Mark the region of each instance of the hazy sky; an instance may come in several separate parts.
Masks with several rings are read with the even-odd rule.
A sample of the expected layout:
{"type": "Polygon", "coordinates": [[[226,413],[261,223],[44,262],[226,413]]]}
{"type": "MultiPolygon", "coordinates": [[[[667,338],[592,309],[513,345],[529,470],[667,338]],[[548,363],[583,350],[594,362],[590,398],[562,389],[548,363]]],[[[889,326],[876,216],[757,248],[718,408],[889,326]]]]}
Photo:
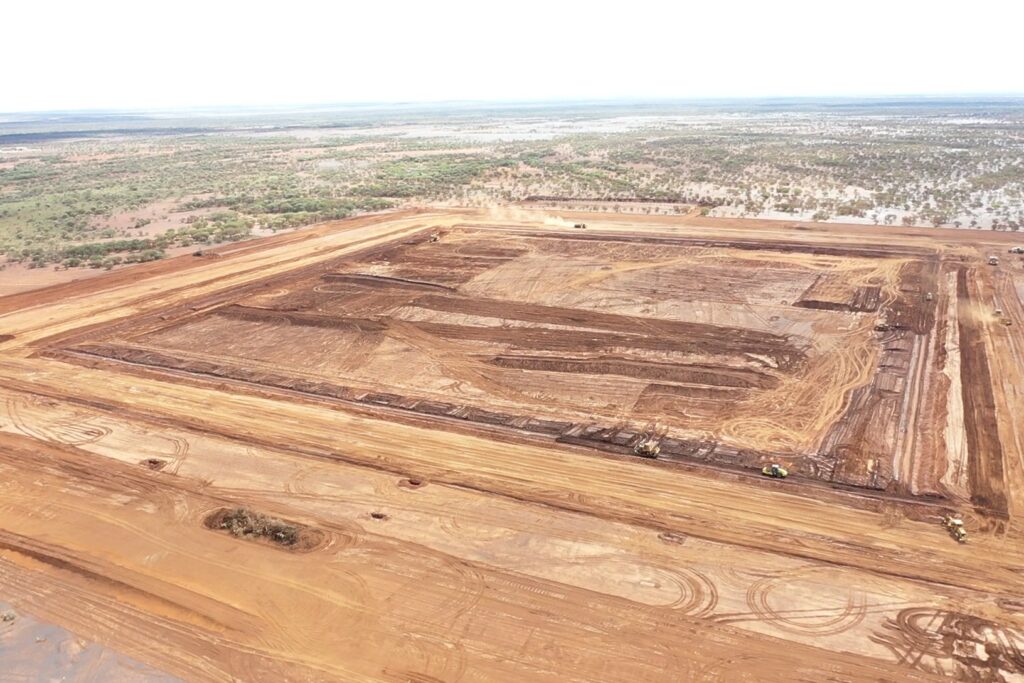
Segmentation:
{"type": "Polygon", "coordinates": [[[1024,53],[1020,41],[1024,12],[1022,0],[864,0],[850,1],[744,0],[577,2],[544,1],[320,2],[297,0],[231,2],[219,0],[160,2],[95,0],[7,2],[0,9],[0,111],[46,109],[377,101],[648,97],[657,98],[984,93],[1024,94],[1024,53]]]}

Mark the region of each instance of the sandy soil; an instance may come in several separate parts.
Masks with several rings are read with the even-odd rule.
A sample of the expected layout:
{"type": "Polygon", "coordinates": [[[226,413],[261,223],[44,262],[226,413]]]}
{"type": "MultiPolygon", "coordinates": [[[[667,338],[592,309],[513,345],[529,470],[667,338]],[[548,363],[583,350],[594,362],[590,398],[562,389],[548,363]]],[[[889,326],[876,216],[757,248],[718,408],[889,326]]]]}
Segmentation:
{"type": "Polygon", "coordinates": [[[138,208],[114,214],[108,218],[98,218],[92,223],[98,230],[109,229],[118,230],[120,235],[125,231],[132,237],[155,237],[171,229],[176,229],[186,226],[189,219],[196,219],[213,214],[224,209],[212,208],[181,210],[177,208],[194,197],[188,197],[166,199],[154,202],[138,208]],[[139,220],[149,220],[147,224],[139,228],[134,227],[139,220]]]}
{"type": "Polygon", "coordinates": [[[1020,511],[1024,457],[1013,418],[1021,409],[1021,271],[983,265],[998,236],[904,229],[883,237],[877,231],[752,221],[564,215],[588,223],[586,237],[538,212],[502,221],[474,212],[409,212],[344,221],[241,246],[210,259],[181,258],[0,300],[0,591],[17,609],[184,680],[505,681],[892,681],[1024,679],[1024,602],[1019,598],[1024,546],[1012,522],[1020,511]],[[622,437],[629,419],[603,435],[528,421],[559,412],[609,419],[570,391],[544,402],[501,395],[533,372],[538,387],[555,386],[562,372],[523,347],[539,331],[597,336],[604,351],[572,355],[585,378],[616,368],[637,383],[656,355],[677,386],[712,388],[748,367],[734,359],[802,351],[809,360],[776,370],[778,398],[737,404],[739,421],[794,420],[805,400],[828,419],[797,419],[815,446],[791,443],[795,474],[783,482],[759,477],[755,433],[726,434],[712,451],[686,449],[686,426],[666,409],[681,406],[709,425],[729,423],[714,401],[701,418],[692,397],[662,401],[663,458],[637,458],[622,437]],[[208,515],[238,505],[315,529],[317,542],[291,549],[207,529],[208,515]],[[450,414],[425,401],[456,403],[438,382],[454,373],[464,381],[466,400],[450,414]],[[964,513],[971,540],[959,546],[938,522],[950,509],[964,513]],[[513,357],[488,372],[473,374],[458,358],[513,357]],[[377,359],[392,333],[436,364],[396,351],[377,359]],[[937,439],[955,410],[963,411],[963,438],[937,439]],[[509,422],[479,419],[498,405],[518,411],[509,422]],[[966,472],[947,488],[938,480],[966,456],[966,472]],[[501,330],[505,341],[473,341],[481,326],[501,330]],[[989,313],[995,299],[1015,324],[1005,327],[989,313]],[[702,292],[687,267],[707,263],[702,292]],[[951,398],[949,374],[960,372],[960,404],[951,398]],[[331,387],[370,382],[381,384],[350,394],[331,387]],[[697,360],[701,356],[706,375],[679,374],[697,360]],[[695,346],[717,330],[719,345],[695,346]],[[646,349],[663,336],[676,346],[646,349]]]}
{"type": "Polygon", "coordinates": [[[3,262],[4,267],[0,272],[0,297],[31,291],[58,284],[73,282],[95,277],[103,273],[103,270],[82,268],[70,269],[50,265],[42,268],[30,268],[24,263],[3,262]]]}

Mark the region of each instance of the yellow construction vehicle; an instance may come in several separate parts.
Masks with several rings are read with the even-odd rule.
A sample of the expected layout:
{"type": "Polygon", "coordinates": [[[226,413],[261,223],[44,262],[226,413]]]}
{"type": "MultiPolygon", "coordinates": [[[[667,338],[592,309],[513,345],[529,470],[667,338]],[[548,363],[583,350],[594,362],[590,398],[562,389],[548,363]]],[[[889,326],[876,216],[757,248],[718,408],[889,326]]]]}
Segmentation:
{"type": "Polygon", "coordinates": [[[634,445],[634,453],[640,457],[651,458],[657,458],[660,452],[660,446],[657,440],[653,437],[644,437],[634,445]]]}
{"type": "Polygon", "coordinates": [[[961,518],[952,514],[948,514],[943,517],[943,525],[950,533],[955,540],[960,543],[965,543],[967,539],[967,532],[961,518]]]}
{"type": "Polygon", "coordinates": [[[772,463],[772,464],[764,466],[761,471],[763,475],[774,478],[784,478],[788,477],[788,470],[782,466],[776,463],[772,463]]]}

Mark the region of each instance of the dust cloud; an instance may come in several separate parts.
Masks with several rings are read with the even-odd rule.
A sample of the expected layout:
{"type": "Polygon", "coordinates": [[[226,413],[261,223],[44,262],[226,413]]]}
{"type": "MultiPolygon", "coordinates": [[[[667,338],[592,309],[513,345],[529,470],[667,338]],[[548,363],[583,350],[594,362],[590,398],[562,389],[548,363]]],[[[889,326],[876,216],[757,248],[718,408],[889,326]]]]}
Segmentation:
{"type": "Polygon", "coordinates": [[[556,227],[569,228],[575,227],[573,222],[543,211],[532,210],[495,204],[485,208],[487,218],[494,221],[511,222],[523,222],[534,223],[541,222],[545,225],[556,227]]]}

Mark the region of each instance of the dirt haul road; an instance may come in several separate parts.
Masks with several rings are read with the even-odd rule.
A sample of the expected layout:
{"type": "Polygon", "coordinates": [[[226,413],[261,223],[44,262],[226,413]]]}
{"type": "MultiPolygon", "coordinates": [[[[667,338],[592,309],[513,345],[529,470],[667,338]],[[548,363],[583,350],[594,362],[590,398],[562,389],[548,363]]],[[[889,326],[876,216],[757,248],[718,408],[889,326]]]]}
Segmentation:
{"type": "Polygon", "coordinates": [[[854,227],[514,211],[417,211],[345,221],[224,251],[219,258],[187,257],[0,300],[0,601],[183,680],[504,681],[1024,681],[1024,544],[1016,524],[1024,483],[1020,430],[1024,271],[1016,260],[990,268],[987,255],[1006,252],[1006,237],[937,230],[881,231],[854,227]],[[281,520],[291,536],[236,535],[218,526],[236,507],[281,520]],[[970,541],[958,545],[939,521],[948,511],[963,514],[970,541]],[[759,468],[774,461],[788,466],[787,480],[764,479],[759,468]],[[657,460],[635,455],[645,439],[661,445],[657,460]]]}

